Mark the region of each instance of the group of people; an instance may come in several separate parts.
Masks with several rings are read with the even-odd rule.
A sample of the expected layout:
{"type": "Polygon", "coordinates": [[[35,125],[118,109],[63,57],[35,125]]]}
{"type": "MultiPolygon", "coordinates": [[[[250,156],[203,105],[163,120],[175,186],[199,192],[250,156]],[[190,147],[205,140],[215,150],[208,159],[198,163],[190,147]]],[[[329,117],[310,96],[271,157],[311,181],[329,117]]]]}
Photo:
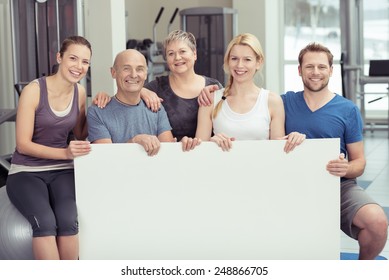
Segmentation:
{"type": "Polygon", "coordinates": [[[350,101],[330,91],[327,85],[332,72],[333,56],[327,48],[317,43],[308,44],[300,53],[298,70],[304,85],[303,92],[288,92],[280,96],[255,84],[254,78],[263,66],[264,56],[260,43],[254,35],[247,33],[236,36],[227,47],[223,67],[230,78],[224,88],[218,80],[195,73],[194,66],[197,58],[196,41],[192,33],[179,30],[170,33],[164,42],[164,55],[170,73],[145,84],[147,77],[147,63],[143,54],[133,49],[124,50],[117,55],[111,68],[111,74],[117,85],[117,93],[109,99],[106,93],[99,93],[92,106],[87,109],[85,89],[78,83],[87,73],[92,53],[90,43],[84,37],[74,36],[65,39],[57,56],[58,70],[54,75],[37,79],[26,86],[20,97],[16,123],[16,145],[7,182],[7,191],[11,201],[30,222],[33,230],[33,251],[36,259],[78,259],[78,226],[73,164],[72,160],[76,157],[88,154],[91,150],[90,143],[139,143],[150,157],[156,155],[161,147],[160,142],[181,142],[183,151],[192,150],[203,141],[214,141],[223,151],[231,150],[234,140],[266,140],[285,139],[285,152],[290,152],[307,138],[341,138],[340,157],[328,162],[327,169],[330,174],[341,178],[341,229],[360,243],[359,259],[374,259],[382,250],[386,242],[388,223],[383,209],[358,186],[356,178],[363,173],[365,165],[362,132],[362,121],[358,108],[350,101]],[[74,139],[69,139],[69,135],[74,135],[74,139]]]}

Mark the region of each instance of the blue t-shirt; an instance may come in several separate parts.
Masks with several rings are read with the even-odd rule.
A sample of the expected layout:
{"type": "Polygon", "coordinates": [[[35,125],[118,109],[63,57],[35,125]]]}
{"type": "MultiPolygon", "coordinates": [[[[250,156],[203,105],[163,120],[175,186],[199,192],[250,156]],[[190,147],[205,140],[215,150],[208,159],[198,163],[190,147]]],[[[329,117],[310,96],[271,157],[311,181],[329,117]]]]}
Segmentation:
{"type": "Polygon", "coordinates": [[[166,131],[170,131],[171,127],[166,112],[162,105],[160,111],[154,112],[148,109],[143,101],[134,106],[121,104],[114,98],[111,100],[104,109],[98,108],[97,106],[93,105],[88,108],[87,116],[88,128],[88,140],[92,142],[100,139],[109,138],[111,139],[113,143],[126,143],[135,136],[139,134],[145,134],[157,136],[166,131]]]}
{"type": "Polygon", "coordinates": [[[286,119],[285,124],[286,135],[294,131],[306,134],[307,139],[320,138],[340,138],[341,152],[347,155],[346,150],[346,144],[362,141],[363,137],[363,124],[360,112],[357,106],[351,101],[339,95],[337,95],[321,108],[313,112],[309,108],[304,99],[303,95],[303,91],[297,92],[290,91],[285,94],[281,95],[284,103],[286,119]]]}

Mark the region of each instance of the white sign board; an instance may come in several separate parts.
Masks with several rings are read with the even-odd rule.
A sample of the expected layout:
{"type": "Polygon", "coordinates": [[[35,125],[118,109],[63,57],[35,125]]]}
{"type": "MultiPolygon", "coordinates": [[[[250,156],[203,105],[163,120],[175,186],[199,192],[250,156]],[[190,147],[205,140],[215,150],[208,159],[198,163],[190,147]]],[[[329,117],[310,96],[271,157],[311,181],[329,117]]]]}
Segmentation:
{"type": "Polygon", "coordinates": [[[283,151],[284,141],[241,141],[233,143],[233,148],[228,152],[223,152],[215,143],[205,142],[190,152],[182,152],[180,143],[163,143],[157,156],[149,157],[139,144],[94,144],[91,154],[75,159],[76,185],[80,232],[80,259],[129,260],[199,260],[300,259],[340,259],[340,179],[326,172],[326,164],[339,156],[339,139],[307,140],[288,155],[283,151]]]}

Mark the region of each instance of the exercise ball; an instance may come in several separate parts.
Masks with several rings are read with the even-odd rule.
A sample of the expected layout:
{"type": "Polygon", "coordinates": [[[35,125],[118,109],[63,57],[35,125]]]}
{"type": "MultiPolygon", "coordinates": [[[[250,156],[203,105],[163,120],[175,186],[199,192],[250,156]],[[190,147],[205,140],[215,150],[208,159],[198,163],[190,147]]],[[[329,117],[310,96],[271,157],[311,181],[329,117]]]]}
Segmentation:
{"type": "Polygon", "coordinates": [[[34,260],[32,248],[32,231],[31,226],[27,220],[14,206],[10,201],[6,191],[6,186],[0,188],[0,259],[5,260],[34,260]]]}

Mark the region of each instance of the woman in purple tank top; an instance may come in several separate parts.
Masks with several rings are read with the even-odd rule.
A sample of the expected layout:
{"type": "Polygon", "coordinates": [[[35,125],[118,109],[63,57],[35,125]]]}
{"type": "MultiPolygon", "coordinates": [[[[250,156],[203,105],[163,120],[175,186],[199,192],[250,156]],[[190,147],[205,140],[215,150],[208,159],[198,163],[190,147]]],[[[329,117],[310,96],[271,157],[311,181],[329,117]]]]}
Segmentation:
{"type": "Polygon", "coordinates": [[[32,244],[35,259],[78,259],[79,250],[78,235],[78,221],[75,194],[75,187],[73,161],[75,157],[90,153],[90,143],[85,140],[87,136],[86,117],[86,89],[78,83],[87,73],[90,63],[92,52],[90,43],[84,38],[79,36],[73,36],[64,40],[57,55],[58,69],[55,74],[32,81],[23,90],[20,97],[17,114],[16,127],[16,148],[12,158],[11,166],[7,181],[7,192],[11,201],[31,224],[33,233],[32,244]],[[69,134],[74,136],[74,140],[69,138],[69,134]]]}

